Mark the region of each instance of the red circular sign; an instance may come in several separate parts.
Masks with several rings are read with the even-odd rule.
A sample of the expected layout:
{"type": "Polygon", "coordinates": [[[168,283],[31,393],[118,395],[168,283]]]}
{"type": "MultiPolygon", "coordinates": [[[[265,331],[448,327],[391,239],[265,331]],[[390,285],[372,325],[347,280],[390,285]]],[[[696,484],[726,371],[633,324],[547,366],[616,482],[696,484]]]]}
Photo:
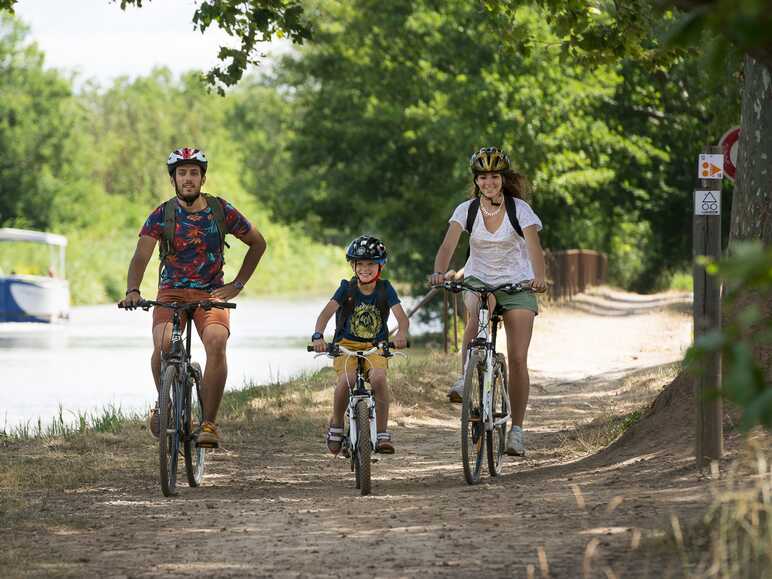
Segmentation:
{"type": "Polygon", "coordinates": [[[719,144],[722,147],[724,156],[724,175],[734,183],[735,178],[740,131],[740,127],[738,126],[727,131],[720,139],[719,144]]]}

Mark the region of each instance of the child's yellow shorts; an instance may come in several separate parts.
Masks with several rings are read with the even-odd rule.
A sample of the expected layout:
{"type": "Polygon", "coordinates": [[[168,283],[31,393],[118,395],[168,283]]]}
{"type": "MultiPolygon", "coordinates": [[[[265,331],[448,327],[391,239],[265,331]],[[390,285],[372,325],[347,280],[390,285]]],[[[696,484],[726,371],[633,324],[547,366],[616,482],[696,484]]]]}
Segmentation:
{"type": "MultiPolygon", "coordinates": [[[[352,372],[356,372],[357,362],[356,357],[351,357],[344,355],[334,358],[333,366],[338,375],[340,375],[348,371],[352,372]]],[[[388,360],[382,354],[371,354],[367,359],[365,366],[368,373],[371,368],[381,368],[386,369],[388,366],[388,360]]],[[[350,350],[360,351],[372,348],[372,344],[368,342],[359,342],[345,339],[341,339],[338,343],[342,346],[350,350]]]]}

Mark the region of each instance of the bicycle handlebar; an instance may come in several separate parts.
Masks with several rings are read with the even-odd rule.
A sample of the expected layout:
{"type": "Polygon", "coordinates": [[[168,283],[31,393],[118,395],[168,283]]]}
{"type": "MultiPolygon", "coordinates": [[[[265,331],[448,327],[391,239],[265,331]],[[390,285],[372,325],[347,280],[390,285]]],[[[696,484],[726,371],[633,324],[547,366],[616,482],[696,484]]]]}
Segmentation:
{"type": "MultiPolygon", "coordinates": [[[[389,349],[396,349],[394,342],[379,342],[377,343],[373,343],[373,347],[367,350],[354,351],[346,348],[337,343],[329,343],[325,351],[329,356],[336,357],[341,355],[358,356],[367,356],[376,352],[381,348],[383,349],[385,354],[390,354],[389,349]]],[[[315,350],[313,346],[307,345],[307,352],[314,352],[315,350]]],[[[410,348],[410,342],[408,341],[405,348],[410,348]]]]}
{"type": "Polygon", "coordinates": [[[531,280],[527,280],[516,284],[508,283],[502,284],[498,286],[491,286],[485,285],[482,287],[477,287],[469,285],[465,282],[447,281],[441,284],[432,286],[434,288],[442,288],[457,293],[465,290],[480,294],[485,293],[491,294],[500,291],[511,294],[532,290],[531,285],[531,280]]]}
{"type": "Polygon", "coordinates": [[[129,306],[119,303],[118,306],[121,309],[134,310],[132,309],[140,308],[146,311],[151,307],[162,307],[174,310],[193,310],[200,307],[206,311],[212,308],[221,309],[235,309],[237,304],[230,302],[221,302],[208,300],[204,300],[195,302],[171,302],[165,303],[152,300],[146,300],[142,299],[134,306],[129,306]]]}

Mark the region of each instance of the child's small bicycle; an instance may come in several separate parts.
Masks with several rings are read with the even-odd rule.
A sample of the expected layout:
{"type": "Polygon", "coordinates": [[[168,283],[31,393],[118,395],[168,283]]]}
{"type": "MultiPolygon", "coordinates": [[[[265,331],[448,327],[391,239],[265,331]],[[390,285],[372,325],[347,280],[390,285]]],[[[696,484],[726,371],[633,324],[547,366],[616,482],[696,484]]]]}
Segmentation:
{"type": "Polygon", "coordinates": [[[510,418],[510,402],[508,394],[507,363],[503,353],[496,353],[496,334],[504,312],[497,306],[491,314],[487,298],[500,290],[511,294],[530,290],[530,283],[506,284],[495,287],[475,287],[462,282],[449,281],[437,286],[456,293],[464,290],[476,293],[480,299],[477,337],[469,344],[465,369],[461,420],[462,438],[462,459],[465,478],[470,485],[479,483],[484,450],[487,445],[487,459],[489,474],[496,477],[501,473],[502,461],[505,451],[507,424],[510,418]]]}
{"type": "MultiPolygon", "coordinates": [[[[349,398],[345,421],[348,426],[348,433],[344,436],[342,452],[344,456],[348,455],[351,461],[351,470],[355,472],[356,486],[363,496],[371,493],[371,462],[377,439],[375,396],[366,385],[366,369],[367,357],[381,350],[384,357],[389,358],[398,354],[405,356],[400,352],[391,353],[390,349],[395,347],[393,342],[373,343],[373,348],[361,351],[353,351],[335,343],[328,344],[326,353],[320,353],[316,356],[327,356],[334,358],[343,355],[357,358],[356,378],[354,384],[349,383],[349,398]]],[[[313,346],[308,346],[307,351],[314,352],[313,346]]]]}

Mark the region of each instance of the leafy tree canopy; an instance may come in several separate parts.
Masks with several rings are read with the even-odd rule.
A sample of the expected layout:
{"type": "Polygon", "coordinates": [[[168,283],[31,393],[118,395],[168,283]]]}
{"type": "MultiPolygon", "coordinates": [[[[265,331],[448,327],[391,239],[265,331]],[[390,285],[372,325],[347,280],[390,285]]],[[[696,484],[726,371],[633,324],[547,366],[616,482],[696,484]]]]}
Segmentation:
{"type": "MultiPolygon", "coordinates": [[[[304,18],[304,11],[301,2],[292,0],[202,0],[197,6],[192,16],[193,27],[203,33],[214,23],[230,36],[238,40],[240,44],[239,48],[220,47],[218,57],[221,63],[206,73],[207,82],[222,94],[224,86],[232,86],[239,82],[248,64],[258,64],[256,47],[259,43],[271,41],[275,37],[287,37],[299,44],[310,37],[311,30],[304,18]]],[[[129,6],[141,7],[148,4],[151,0],[108,0],[114,3],[119,2],[121,9],[125,10],[129,6]]],[[[13,7],[17,0],[0,0],[0,10],[13,11],[13,7]]]]}
{"type": "MultiPolygon", "coordinates": [[[[428,271],[452,209],[463,200],[471,179],[466,160],[474,149],[491,144],[503,146],[536,187],[531,201],[546,225],[542,238],[549,249],[581,247],[610,251],[618,283],[651,286],[666,268],[689,260],[688,226],[693,159],[709,133],[722,131],[726,118],[737,118],[737,90],[710,91],[701,65],[679,56],[669,67],[652,72],[646,63],[630,58],[621,63],[579,63],[563,58],[560,41],[539,9],[520,9],[513,25],[529,39],[530,50],[512,51],[503,46],[497,27],[507,23],[505,15],[491,28],[491,14],[462,0],[444,2],[441,11],[431,1],[394,1],[384,5],[365,0],[355,3],[323,2],[313,43],[283,67],[276,82],[294,110],[276,120],[279,138],[272,149],[258,142],[244,146],[247,159],[263,158],[267,154],[286,160],[272,187],[255,187],[282,220],[304,220],[328,240],[342,244],[358,233],[370,231],[390,239],[397,273],[417,281],[428,271]]],[[[264,169],[255,163],[246,164],[245,176],[251,184],[265,179],[264,169]]],[[[245,116],[243,131],[252,135],[264,130],[245,116]]]]}

